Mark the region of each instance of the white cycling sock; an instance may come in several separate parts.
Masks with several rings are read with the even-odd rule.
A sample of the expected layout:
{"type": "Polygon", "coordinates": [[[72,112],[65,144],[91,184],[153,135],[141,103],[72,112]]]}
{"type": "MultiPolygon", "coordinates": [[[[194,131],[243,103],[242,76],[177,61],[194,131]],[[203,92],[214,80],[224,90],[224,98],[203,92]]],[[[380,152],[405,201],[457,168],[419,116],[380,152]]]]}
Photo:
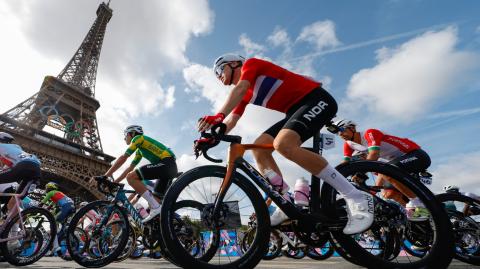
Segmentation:
{"type": "Polygon", "coordinates": [[[327,163],[327,166],[318,174],[315,176],[322,179],[329,184],[341,194],[346,198],[352,199],[356,199],[360,196],[361,198],[361,192],[356,189],[348,180],[333,167],[327,163]]]}
{"type": "Polygon", "coordinates": [[[156,200],[153,195],[149,190],[146,190],[142,195],[142,196],[148,203],[151,209],[155,209],[159,207],[160,205],[156,200]]]}

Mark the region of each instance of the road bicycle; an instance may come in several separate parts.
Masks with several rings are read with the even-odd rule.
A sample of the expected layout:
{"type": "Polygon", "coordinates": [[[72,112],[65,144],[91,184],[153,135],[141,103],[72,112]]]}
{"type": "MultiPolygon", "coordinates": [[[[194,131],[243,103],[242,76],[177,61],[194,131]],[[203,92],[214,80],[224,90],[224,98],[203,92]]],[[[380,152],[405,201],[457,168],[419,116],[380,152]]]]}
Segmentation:
{"type": "MultiPolygon", "coordinates": [[[[169,252],[163,247],[161,237],[159,226],[159,218],[157,217],[146,223],[142,223],[142,218],[139,213],[135,208],[128,200],[126,194],[133,192],[124,190],[124,185],[112,182],[103,176],[95,177],[99,190],[106,195],[107,200],[91,202],[80,209],[73,217],[68,227],[67,234],[67,246],[73,260],[85,267],[100,267],[105,266],[118,259],[126,258],[130,255],[129,251],[136,242],[136,234],[142,235],[144,245],[152,249],[159,247],[163,258],[169,259],[169,252]],[[93,223],[91,219],[84,216],[92,210],[98,213],[101,217],[93,223]],[[130,246],[126,246],[130,240],[130,246]],[[80,235],[79,230],[83,232],[80,235]],[[123,254],[124,257],[119,257],[123,254]]],[[[196,241],[191,239],[194,235],[188,223],[180,218],[176,218],[175,224],[178,234],[182,234],[182,242],[186,248],[192,249],[196,241]]],[[[174,208],[181,208],[185,206],[192,207],[196,207],[199,203],[195,201],[186,201],[178,204],[174,208]]],[[[208,258],[205,255],[201,257],[208,258]]]]}
{"type": "Polygon", "coordinates": [[[50,250],[53,243],[53,239],[56,235],[56,225],[54,216],[46,209],[39,207],[32,207],[22,210],[21,207],[23,197],[30,193],[35,189],[36,185],[33,181],[26,183],[20,194],[14,194],[0,193],[0,196],[9,196],[14,198],[15,204],[13,208],[9,210],[6,217],[0,225],[0,255],[11,264],[17,266],[23,266],[31,264],[39,260],[50,250]]]}
{"type": "MultiPolygon", "coordinates": [[[[379,173],[394,179],[412,192],[425,206],[430,215],[429,222],[434,235],[430,238],[428,253],[422,257],[400,257],[390,260],[371,253],[355,240],[355,235],[345,235],[342,231],[347,221],[347,216],[342,197],[327,183],[320,184],[320,178],[312,178],[310,203],[307,211],[302,210],[286,199],[270,185],[268,180],[243,158],[245,151],[253,149],[262,149],[273,150],[273,145],[241,144],[242,137],[233,135],[225,135],[226,125],[220,124],[213,127],[209,133],[203,132],[202,137],[213,139],[214,143],[204,145],[199,151],[206,159],[218,163],[223,161],[209,157],[207,151],[216,146],[222,141],[230,143],[228,154],[227,166],[208,165],[194,168],[184,173],[174,182],[165,195],[161,215],[161,231],[166,246],[180,266],[187,268],[252,268],[256,266],[267,251],[270,234],[270,221],[268,211],[260,191],[264,192],[291,220],[301,240],[308,245],[323,245],[330,239],[343,250],[352,262],[365,267],[388,268],[420,268],[430,266],[437,268],[447,268],[453,256],[453,238],[451,234],[451,226],[446,213],[441,204],[434,199],[434,195],[422,184],[410,175],[394,165],[372,161],[356,161],[338,165],[336,169],[348,179],[360,173],[373,177],[379,173]],[[205,247],[210,251],[217,251],[215,257],[208,261],[200,260],[191,256],[188,250],[184,249],[174,228],[175,214],[184,214],[198,223],[203,232],[215,233],[228,228],[233,229],[231,223],[237,223],[235,229],[245,229],[248,218],[254,212],[257,219],[254,238],[247,251],[226,252],[213,241],[205,247]],[[174,209],[175,204],[187,199],[200,201],[204,206],[203,210],[194,212],[180,212],[174,209]],[[226,202],[237,204],[237,213],[226,202]],[[240,216],[240,223],[231,219],[240,216]],[[314,239],[309,236],[313,233],[319,235],[314,239]]],[[[375,216],[373,226],[380,225],[403,233],[405,226],[405,213],[399,206],[374,196],[375,216]]],[[[318,134],[314,140],[314,146],[318,144],[318,134]]],[[[367,182],[373,182],[371,177],[367,182]]]]}

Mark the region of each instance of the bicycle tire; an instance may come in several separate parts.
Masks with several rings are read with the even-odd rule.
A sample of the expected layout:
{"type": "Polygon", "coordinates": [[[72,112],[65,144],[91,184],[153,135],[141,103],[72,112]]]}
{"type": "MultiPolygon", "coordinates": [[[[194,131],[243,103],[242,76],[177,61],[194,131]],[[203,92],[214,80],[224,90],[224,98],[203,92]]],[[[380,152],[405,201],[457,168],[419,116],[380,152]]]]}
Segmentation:
{"type": "Polygon", "coordinates": [[[270,222],[267,208],[263,199],[256,187],[244,176],[237,172],[232,173],[232,182],[246,194],[251,201],[257,216],[257,233],[252,247],[243,256],[232,262],[226,264],[216,265],[210,264],[190,256],[183,248],[176,238],[174,231],[174,227],[171,227],[172,214],[171,209],[185,186],[186,187],[192,182],[198,179],[209,177],[224,178],[226,174],[226,168],[221,166],[208,165],[195,168],[184,173],[171,185],[165,196],[162,208],[161,217],[161,229],[164,243],[176,262],[180,265],[185,268],[213,269],[242,268],[254,268],[261,260],[267,251],[270,232],[270,222]]]}
{"type": "Polygon", "coordinates": [[[73,260],[82,266],[90,268],[97,268],[105,266],[115,261],[115,260],[121,253],[124,249],[128,239],[128,235],[130,231],[130,227],[128,218],[125,211],[117,205],[112,205],[112,203],[108,201],[96,201],[88,204],[80,209],[73,217],[69,225],[66,233],[67,235],[67,244],[68,250],[73,260]],[[115,250],[111,253],[105,257],[94,259],[90,256],[91,260],[87,259],[87,257],[83,255],[83,249],[81,254],[76,248],[75,235],[75,229],[78,223],[85,214],[91,210],[93,210],[96,208],[105,207],[107,206],[111,206],[114,208],[114,212],[118,214],[121,219],[126,225],[122,229],[122,234],[119,242],[115,250]]]}
{"type": "Polygon", "coordinates": [[[279,236],[277,231],[272,229],[269,243],[269,247],[268,251],[263,258],[265,260],[272,260],[276,258],[281,254],[282,250],[282,238],[279,236]],[[270,244],[274,245],[273,246],[273,251],[271,251],[270,244]],[[272,237],[273,235],[273,239],[272,237]]]}
{"type": "Polygon", "coordinates": [[[327,245],[328,244],[328,250],[324,253],[320,253],[315,249],[317,248],[311,247],[309,248],[306,254],[309,258],[316,260],[325,260],[329,258],[333,255],[335,251],[333,247],[329,244],[327,242],[323,247],[319,248],[321,249],[325,248],[327,245]]]}
{"type": "MultiPolygon", "coordinates": [[[[8,242],[4,242],[0,243],[1,252],[6,261],[13,265],[18,266],[24,266],[29,265],[34,263],[43,257],[52,247],[54,239],[56,235],[56,222],[54,217],[48,210],[38,207],[31,207],[24,210],[19,214],[18,214],[6,225],[4,230],[2,233],[1,238],[7,238],[9,234],[10,230],[13,226],[19,219],[21,215],[23,221],[27,220],[26,216],[31,215],[43,215],[48,220],[49,224],[49,228],[50,234],[45,234],[49,236],[46,238],[45,237],[40,229],[35,230],[35,236],[41,237],[41,241],[40,248],[33,256],[29,256],[29,258],[18,257],[9,252],[8,246],[8,242]],[[46,239],[49,241],[45,244],[44,241],[46,239]]],[[[41,228],[42,230],[46,230],[43,227],[37,226],[37,228],[41,228]]]]}
{"type": "MultiPolygon", "coordinates": [[[[331,231],[332,235],[345,250],[359,261],[361,265],[366,267],[387,268],[447,268],[451,261],[454,255],[453,250],[454,242],[451,225],[446,212],[442,206],[435,198],[432,192],[425,186],[405,172],[394,166],[389,164],[375,161],[357,161],[342,164],[337,166],[337,170],[346,177],[359,173],[374,172],[394,178],[400,183],[409,188],[423,203],[430,213],[430,218],[435,226],[435,239],[430,248],[428,254],[416,261],[406,264],[401,264],[378,257],[367,251],[357,244],[351,236],[346,235],[341,231],[331,231]]],[[[337,214],[328,208],[335,208],[337,191],[328,184],[322,184],[322,196],[321,198],[322,206],[327,214],[331,214],[332,218],[337,214]]]]}
{"type": "MultiPolygon", "coordinates": [[[[462,203],[480,205],[480,202],[470,197],[461,194],[453,193],[442,193],[435,196],[440,202],[455,201],[464,202],[462,203]]],[[[480,255],[479,251],[478,251],[472,255],[463,255],[457,251],[455,251],[455,258],[463,262],[468,263],[474,265],[480,265],[480,255]]],[[[480,225],[473,220],[469,221],[469,225],[476,226],[476,230],[480,232],[480,225]]],[[[447,213],[451,213],[447,209],[447,213]]],[[[455,232],[455,227],[454,230],[455,232]]]]}

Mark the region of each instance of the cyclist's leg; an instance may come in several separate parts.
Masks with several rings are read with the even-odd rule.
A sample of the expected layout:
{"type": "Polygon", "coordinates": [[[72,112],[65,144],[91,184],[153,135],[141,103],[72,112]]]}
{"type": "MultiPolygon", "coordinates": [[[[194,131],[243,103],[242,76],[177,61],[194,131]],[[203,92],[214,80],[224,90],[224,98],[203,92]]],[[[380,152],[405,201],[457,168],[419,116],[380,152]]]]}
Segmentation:
{"type": "Polygon", "coordinates": [[[155,196],[156,195],[159,197],[163,197],[171,184],[172,181],[178,173],[178,169],[177,167],[175,158],[166,158],[162,160],[162,161],[164,165],[163,165],[158,168],[157,169],[156,173],[158,173],[156,177],[157,179],[153,188],[155,196]]]}
{"type": "MultiPolygon", "coordinates": [[[[256,161],[259,171],[263,174],[267,168],[275,171],[278,175],[282,176],[281,172],[272,155],[273,150],[263,149],[256,149],[252,151],[252,152],[256,161]]],[[[285,124],[288,118],[288,117],[278,122],[272,126],[259,136],[254,142],[256,144],[273,144],[274,140],[278,133],[285,124]]]]}
{"type": "MultiPolygon", "coordinates": [[[[407,153],[389,162],[389,163],[397,166],[403,169],[408,172],[413,173],[417,173],[425,170],[431,165],[431,160],[429,156],[425,151],[420,149],[407,153]]],[[[409,198],[415,198],[415,195],[406,187],[399,183],[395,180],[391,178],[386,178],[386,180],[394,186],[398,190],[403,194],[409,198]]]]}
{"type": "Polygon", "coordinates": [[[349,220],[343,232],[349,234],[361,232],[369,228],[373,220],[373,212],[374,210],[373,199],[371,195],[360,191],[350,184],[347,179],[332,167],[328,163],[323,157],[306,149],[301,148],[301,144],[315,134],[334,117],[337,111],[337,103],[329,93],[322,89],[315,89],[291,108],[288,114],[292,113],[292,115],[274,140],[274,148],[281,154],[288,159],[296,163],[317,177],[323,179],[343,195],[346,201],[349,220]]]}

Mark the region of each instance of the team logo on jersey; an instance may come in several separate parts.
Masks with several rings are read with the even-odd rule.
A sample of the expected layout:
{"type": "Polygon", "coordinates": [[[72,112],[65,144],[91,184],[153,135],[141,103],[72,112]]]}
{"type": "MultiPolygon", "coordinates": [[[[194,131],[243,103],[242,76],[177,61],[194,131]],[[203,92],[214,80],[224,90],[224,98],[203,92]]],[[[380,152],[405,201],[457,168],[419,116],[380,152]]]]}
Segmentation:
{"type": "Polygon", "coordinates": [[[309,121],[311,121],[325,109],[328,105],[328,104],[323,101],[320,101],[318,104],[311,108],[308,112],[303,115],[303,117],[309,121]]]}

